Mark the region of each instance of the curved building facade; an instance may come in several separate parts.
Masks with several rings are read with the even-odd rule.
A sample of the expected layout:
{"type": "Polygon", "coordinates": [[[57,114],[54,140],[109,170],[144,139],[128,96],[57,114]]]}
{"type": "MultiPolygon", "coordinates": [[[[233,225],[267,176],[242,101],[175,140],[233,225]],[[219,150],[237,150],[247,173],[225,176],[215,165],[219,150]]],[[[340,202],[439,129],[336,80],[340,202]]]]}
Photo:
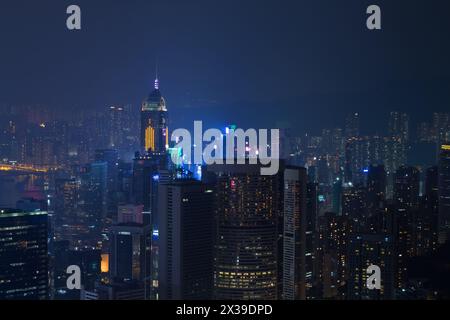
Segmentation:
{"type": "Polygon", "coordinates": [[[214,282],[216,299],[245,300],[269,300],[277,298],[277,241],[278,237],[277,224],[279,213],[280,197],[279,176],[261,176],[259,172],[259,166],[251,165],[214,165],[209,167],[207,171],[214,171],[217,177],[216,192],[216,233],[214,282]]]}

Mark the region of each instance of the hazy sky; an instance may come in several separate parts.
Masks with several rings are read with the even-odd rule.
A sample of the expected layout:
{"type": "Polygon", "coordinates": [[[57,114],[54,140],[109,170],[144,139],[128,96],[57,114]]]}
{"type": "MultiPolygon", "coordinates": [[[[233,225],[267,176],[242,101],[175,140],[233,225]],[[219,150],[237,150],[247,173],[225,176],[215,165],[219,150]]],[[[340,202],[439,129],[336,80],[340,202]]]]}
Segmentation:
{"type": "Polygon", "coordinates": [[[204,120],[216,126],[232,122],[242,126],[267,127],[279,120],[288,121],[299,131],[338,125],[348,111],[360,111],[364,119],[382,118],[391,109],[410,111],[416,119],[435,110],[450,110],[450,2],[446,0],[411,1],[319,0],[220,0],[161,1],[141,0],[0,0],[0,102],[11,104],[46,104],[59,108],[104,107],[112,104],[131,103],[138,108],[141,101],[151,90],[157,61],[161,89],[167,100],[173,126],[184,126],[195,119],[204,120]],[[66,7],[77,3],[82,9],[82,30],[73,32],[66,29],[66,7]],[[376,3],[382,8],[382,31],[366,30],[366,7],[376,3]]]}

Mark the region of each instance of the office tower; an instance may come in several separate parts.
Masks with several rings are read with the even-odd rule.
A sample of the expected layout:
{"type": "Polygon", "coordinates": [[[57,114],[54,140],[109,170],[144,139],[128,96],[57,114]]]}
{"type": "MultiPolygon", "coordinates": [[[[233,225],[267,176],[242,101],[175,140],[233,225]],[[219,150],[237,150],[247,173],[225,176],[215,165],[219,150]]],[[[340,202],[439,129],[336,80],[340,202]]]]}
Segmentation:
{"type": "Polygon", "coordinates": [[[141,224],[133,223],[121,223],[116,225],[111,226],[109,235],[110,241],[109,264],[110,279],[115,282],[135,280],[145,282],[147,287],[149,284],[149,279],[151,272],[151,226],[145,226],[141,224]]]}
{"type": "Polygon", "coordinates": [[[446,144],[442,144],[440,148],[439,160],[438,169],[439,176],[438,180],[439,198],[439,243],[444,243],[450,239],[450,143],[446,144]]]}
{"type": "Polygon", "coordinates": [[[436,250],[438,245],[439,225],[439,171],[438,166],[434,166],[427,169],[426,173],[425,190],[425,207],[424,211],[428,218],[429,224],[429,235],[428,237],[429,241],[429,245],[427,249],[432,251],[436,250]]]}
{"type": "Polygon", "coordinates": [[[306,186],[306,220],[305,243],[305,295],[306,299],[317,299],[316,280],[317,268],[318,270],[316,255],[317,232],[318,216],[318,184],[308,182],[306,186]]]}
{"type": "Polygon", "coordinates": [[[345,135],[347,139],[351,138],[355,138],[359,136],[360,123],[359,118],[359,114],[357,113],[350,113],[352,114],[348,114],[345,120],[345,135]]]}
{"type": "Polygon", "coordinates": [[[383,165],[372,165],[368,168],[367,183],[367,200],[368,214],[372,216],[373,215],[377,215],[384,207],[384,203],[386,199],[387,178],[385,169],[383,165]]]}
{"type": "Polygon", "coordinates": [[[54,242],[52,247],[50,251],[49,249],[50,259],[51,291],[51,295],[52,299],[58,300],[62,300],[68,298],[77,299],[77,296],[79,296],[79,291],[67,290],[67,278],[68,274],[66,273],[67,267],[74,263],[69,262],[70,241],[66,240],[58,240],[54,242]]]}
{"type": "Polygon", "coordinates": [[[152,230],[151,259],[151,273],[152,285],[150,294],[152,299],[158,299],[158,266],[159,244],[159,226],[157,213],[158,207],[158,189],[160,185],[171,181],[174,173],[168,169],[169,155],[165,151],[160,153],[156,152],[148,152],[143,155],[136,153],[133,163],[132,192],[132,202],[136,205],[143,205],[143,223],[150,226],[152,230]]]}
{"type": "Polygon", "coordinates": [[[407,259],[414,256],[415,248],[414,240],[415,236],[414,219],[415,212],[419,205],[420,177],[420,173],[418,169],[414,167],[400,167],[395,174],[394,179],[394,195],[395,217],[397,226],[396,231],[397,265],[397,270],[396,285],[398,289],[404,289],[407,284],[407,259]]]}
{"type": "Polygon", "coordinates": [[[133,171],[133,163],[129,162],[119,161],[118,172],[118,191],[117,200],[118,204],[131,203],[132,199],[131,195],[132,195],[133,171]]]}
{"type": "Polygon", "coordinates": [[[159,189],[158,213],[159,229],[159,299],[166,300],[186,300],[211,299],[213,288],[213,197],[212,191],[199,181],[186,179],[187,180],[179,180],[166,184],[161,185],[159,189]]]}
{"type": "Polygon", "coordinates": [[[117,201],[118,179],[118,172],[119,158],[118,151],[113,149],[103,149],[99,150],[95,150],[95,162],[105,162],[107,165],[107,170],[106,174],[107,176],[106,188],[107,206],[107,210],[108,216],[112,217],[116,215],[117,209],[117,201]]]}
{"type": "Polygon", "coordinates": [[[395,257],[394,250],[394,243],[391,236],[383,234],[357,234],[350,236],[348,243],[348,268],[349,272],[348,283],[348,299],[357,300],[367,300],[390,299],[394,299],[394,261],[395,257]],[[381,290],[374,289],[370,290],[367,286],[367,280],[368,276],[367,269],[371,265],[375,265],[379,267],[381,272],[381,290]]]}
{"type": "Polygon", "coordinates": [[[79,300],[80,296],[80,290],[77,289],[67,290],[67,280],[70,275],[67,271],[68,266],[75,265],[80,267],[81,282],[83,289],[93,289],[96,281],[100,280],[101,271],[100,267],[101,261],[101,255],[100,250],[94,250],[90,249],[86,250],[77,250],[71,249],[70,241],[66,240],[54,242],[52,250],[49,251],[51,259],[52,291],[52,298],[58,300],[79,300]]]}
{"type": "Polygon", "coordinates": [[[107,127],[108,130],[107,135],[107,148],[118,150],[120,158],[128,161],[132,159],[134,152],[139,149],[140,143],[140,126],[136,125],[139,121],[140,110],[135,110],[132,105],[127,104],[127,105],[112,106],[108,108],[107,127]]]}
{"type": "Polygon", "coordinates": [[[0,209],[0,237],[1,241],[0,250],[0,299],[5,300],[12,300],[16,299],[21,300],[43,300],[48,298],[48,263],[47,242],[48,238],[47,233],[47,213],[39,211],[29,212],[20,211],[12,209],[0,209]]]}
{"type": "Polygon", "coordinates": [[[82,174],[81,190],[82,197],[84,200],[84,207],[85,223],[98,231],[101,228],[103,219],[106,218],[107,210],[107,185],[108,181],[107,176],[108,169],[107,171],[108,164],[105,162],[93,162],[85,168],[85,170],[82,174]]]}
{"type": "Polygon", "coordinates": [[[284,212],[283,255],[283,299],[290,300],[306,299],[306,286],[305,282],[306,274],[306,235],[307,203],[307,183],[306,168],[286,167],[284,174],[284,212]]]}
{"type": "Polygon", "coordinates": [[[121,148],[123,145],[125,136],[123,130],[126,125],[126,117],[125,112],[126,114],[125,108],[121,106],[110,106],[109,109],[109,140],[108,147],[115,149],[121,148]]]}
{"type": "Polygon", "coordinates": [[[259,165],[212,165],[207,167],[207,171],[217,174],[216,193],[216,228],[215,267],[214,271],[215,297],[219,299],[247,300],[252,299],[276,299],[278,291],[277,284],[278,280],[277,273],[277,254],[278,232],[277,223],[280,215],[281,187],[280,175],[268,176],[261,176],[259,165]]]}
{"type": "Polygon", "coordinates": [[[56,218],[56,227],[60,233],[62,226],[69,225],[75,223],[78,216],[78,212],[80,209],[80,201],[81,181],[76,179],[69,179],[59,178],[55,180],[55,191],[53,203],[53,206],[56,218]]]}
{"type": "Polygon", "coordinates": [[[344,181],[347,183],[353,183],[353,169],[354,171],[353,165],[352,144],[352,140],[348,140],[350,141],[346,141],[344,149],[344,181]]]}
{"type": "Polygon", "coordinates": [[[168,115],[165,99],[163,98],[159,89],[159,80],[155,79],[154,89],[143,103],[141,111],[141,146],[144,151],[163,152],[168,148],[169,142],[168,115]]]}
{"type": "Polygon", "coordinates": [[[144,205],[144,212],[151,212],[155,204],[151,201],[157,196],[157,190],[155,190],[155,182],[160,182],[164,176],[160,172],[167,169],[168,157],[167,152],[159,153],[149,152],[143,155],[137,153],[134,159],[133,164],[132,196],[134,204],[140,204],[144,205]]]}

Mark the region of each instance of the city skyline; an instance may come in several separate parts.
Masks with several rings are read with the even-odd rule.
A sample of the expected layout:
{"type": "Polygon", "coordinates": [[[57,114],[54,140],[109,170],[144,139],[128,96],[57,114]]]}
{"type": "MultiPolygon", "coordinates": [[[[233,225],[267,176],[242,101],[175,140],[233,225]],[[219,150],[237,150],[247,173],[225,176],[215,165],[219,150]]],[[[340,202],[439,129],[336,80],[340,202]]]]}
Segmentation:
{"type": "Polygon", "coordinates": [[[329,0],[275,1],[146,1],[54,1],[7,0],[0,5],[0,277],[0,300],[175,300],[178,308],[212,314],[216,309],[186,309],[185,301],[255,301],[255,310],[264,314],[275,300],[450,300],[449,258],[450,254],[450,62],[448,0],[434,0],[433,6],[409,0],[387,1],[349,0],[345,6],[329,0]]]}
{"type": "Polygon", "coordinates": [[[430,106],[437,111],[444,111],[450,103],[448,92],[450,67],[447,57],[450,52],[446,39],[448,3],[439,0],[427,9],[414,1],[378,1],[383,10],[383,30],[371,33],[365,26],[367,1],[353,1],[344,7],[329,1],[268,2],[262,7],[252,0],[239,3],[239,12],[232,10],[237,3],[197,1],[189,5],[177,3],[165,4],[160,1],[138,1],[129,6],[119,1],[92,4],[86,1],[79,1],[83,16],[83,29],[72,32],[65,28],[65,9],[70,2],[45,0],[37,4],[23,0],[9,3],[1,10],[0,31],[6,49],[0,54],[2,96],[0,103],[24,105],[36,104],[47,105],[52,109],[100,109],[104,106],[133,104],[137,108],[153,85],[155,65],[159,66],[161,83],[173,111],[172,122],[174,127],[187,127],[184,121],[203,120],[211,127],[218,127],[221,121],[231,123],[240,118],[243,127],[274,127],[276,121],[291,122],[291,126],[311,131],[317,124],[306,119],[314,118],[330,125],[343,114],[361,109],[373,110],[368,119],[392,110],[411,111],[413,119],[423,117],[430,106]],[[19,26],[23,19],[34,28],[19,26]],[[278,117],[273,119],[270,112],[275,108],[278,117]]]}

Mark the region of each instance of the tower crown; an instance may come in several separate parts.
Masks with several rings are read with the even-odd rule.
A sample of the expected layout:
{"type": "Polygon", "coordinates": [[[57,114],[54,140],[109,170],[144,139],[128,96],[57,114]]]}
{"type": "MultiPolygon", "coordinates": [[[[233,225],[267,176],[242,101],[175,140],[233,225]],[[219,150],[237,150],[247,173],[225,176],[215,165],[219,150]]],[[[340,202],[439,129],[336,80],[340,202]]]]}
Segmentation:
{"type": "Polygon", "coordinates": [[[154,89],[148,96],[144,101],[142,105],[142,111],[167,111],[166,104],[165,100],[161,93],[159,89],[159,81],[158,77],[156,77],[154,83],[154,89]]]}

